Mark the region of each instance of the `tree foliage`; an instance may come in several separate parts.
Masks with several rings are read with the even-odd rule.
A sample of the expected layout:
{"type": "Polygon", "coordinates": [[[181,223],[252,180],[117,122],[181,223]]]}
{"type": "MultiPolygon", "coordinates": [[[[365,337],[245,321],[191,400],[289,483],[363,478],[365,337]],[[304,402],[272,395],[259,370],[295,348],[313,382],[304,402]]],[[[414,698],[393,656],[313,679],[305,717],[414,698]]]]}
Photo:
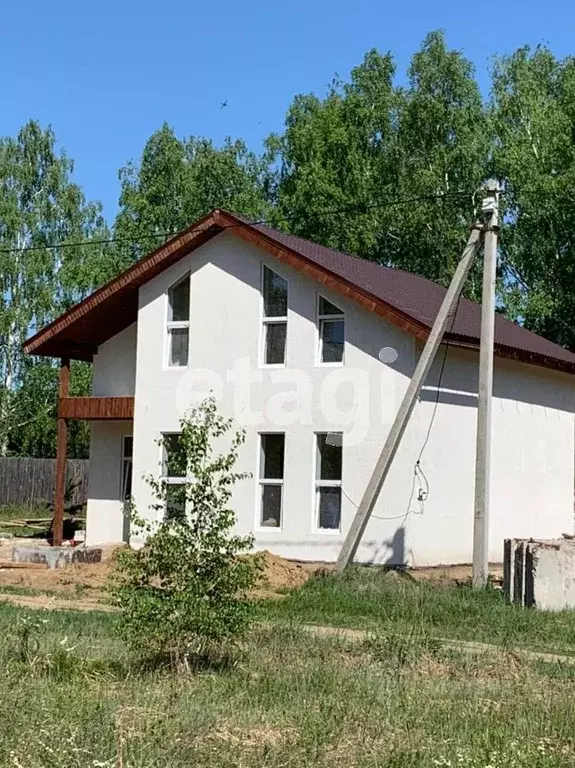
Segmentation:
{"type": "Polygon", "coordinates": [[[245,438],[244,431],[239,431],[232,435],[227,452],[217,454],[215,446],[220,446],[232,430],[232,422],[218,414],[214,399],[207,399],[188,414],[181,422],[181,436],[176,447],[169,441],[163,445],[169,451],[170,473],[186,479],[181,485],[168,484],[163,472],[148,479],[157,501],[153,508],[161,522],[147,523],[135,514],[134,523],[146,536],[145,546],[139,550],[126,549],[119,552],[111,590],[122,613],[120,630],[125,640],[142,655],[168,655],[177,664],[210,647],[237,639],[247,630],[252,616],[252,605],[248,593],[255,586],[259,565],[257,557],[244,557],[253,547],[253,537],[234,534],[235,515],[229,504],[234,484],[248,476],[235,470],[239,449],[245,438]]]}
{"type": "Polygon", "coordinates": [[[147,141],[139,164],[130,161],[120,172],[121,187],[120,208],[115,224],[115,236],[123,242],[118,247],[120,263],[126,265],[164,242],[169,234],[181,230],[216,207],[227,208],[258,219],[266,212],[264,162],[246,148],[242,141],[227,139],[219,149],[208,139],[197,137],[178,139],[170,127],[165,124],[147,141]]]}
{"type": "Polygon", "coordinates": [[[512,314],[521,317],[528,327],[558,342],[575,347],[575,239],[575,60],[570,57],[560,62],[548,49],[541,47],[531,50],[526,46],[508,57],[500,58],[495,65],[491,108],[494,128],[493,145],[493,169],[504,185],[506,213],[501,246],[504,259],[516,266],[528,285],[528,290],[511,278],[507,300],[512,314]]]}
{"type": "MultiPolygon", "coordinates": [[[[311,95],[296,97],[288,112],[284,134],[268,139],[269,158],[276,166],[273,187],[280,225],[303,236],[379,262],[411,270],[445,284],[449,281],[474,214],[473,190],[478,189],[485,176],[489,147],[486,113],[471,65],[459,52],[447,50],[442,33],[430,33],[412,60],[406,87],[395,86],[393,56],[370,50],[361,65],[352,71],[349,83],[334,81],[324,100],[311,95]],[[394,205],[395,200],[414,200],[408,205],[394,205]],[[441,205],[434,199],[437,195],[447,195],[441,205]],[[325,210],[337,210],[336,214],[326,215],[325,210]]],[[[468,290],[473,296],[477,287],[472,281],[468,290]]]]}
{"type": "Polygon", "coordinates": [[[34,364],[24,358],[21,346],[31,332],[49,322],[66,307],[80,299],[102,281],[106,273],[106,262],[94,248],[66,246],[105,233],[106,229],[99,205],[86,202],[81,189],[70,180],[74,165],[64,152],[58,152],[54,134],[50,128],[44,130],[37,122],[29,121],[15,138],[0,138],[0,454],[6,454],[11,440],[21,438],[21,431],[29,428],[36,417],[39,422],[51,412],[44,398],[44,387],[36,389],[37,380],[49,372],[46,364],[38,374],[31,372],[34,364]],[[47,247],[61,242],[62,248],[47,247]]]}

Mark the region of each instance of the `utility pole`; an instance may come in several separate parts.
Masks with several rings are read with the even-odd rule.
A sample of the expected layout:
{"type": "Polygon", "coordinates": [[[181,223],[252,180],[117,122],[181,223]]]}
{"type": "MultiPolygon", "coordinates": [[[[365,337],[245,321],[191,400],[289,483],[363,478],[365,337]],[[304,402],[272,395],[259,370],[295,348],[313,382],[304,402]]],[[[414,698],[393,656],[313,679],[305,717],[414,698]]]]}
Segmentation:
{"type": "Polygon", "coordinates": [[[482,240],[483,226],[479,221],[473,227],[464,251],[438,313],[399,409],[387,437],[378,460],[366,488],[339,555],[336,566],[337,571],[343,570],[354,557],[358,547],[410,418],[445,332],[450,326],[457,307],[462,290],[482,240]]]}
{"type": "Polygon", "coordinates": [[[495,299],[497,256],[497,242],[499,223],[499,186],[497,181],[491,180],[487,183],[482,209],[486,217],[482,296],[481,331],[477,424],[474,515],[472,583],[475,588],[485,587],[488,580],[489,522],[492,402],[495,316],[495,299]]]}

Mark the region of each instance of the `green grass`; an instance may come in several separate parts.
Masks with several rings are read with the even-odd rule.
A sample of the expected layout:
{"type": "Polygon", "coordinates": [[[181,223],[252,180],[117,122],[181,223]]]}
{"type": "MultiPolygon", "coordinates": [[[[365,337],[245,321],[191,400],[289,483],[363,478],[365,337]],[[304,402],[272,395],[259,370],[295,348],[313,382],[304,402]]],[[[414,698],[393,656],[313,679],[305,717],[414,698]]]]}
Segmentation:
{"type": "Polygon", "coordinates": [[[41,506],[29,507],[21,505],[4,505],[0,507],[0,535],[6,533],[11,534],[16,537],[44,536],[48,534],[49,524],[43,525],[42,529],[34,528],[27,526],[2,526],[3,522],[18,520],[46,519],[51,517],[51,511],[45,506],[41,506]]]}
{"type": "Polygon", "coordinates": [[[27,612],[0,603],[0,766],[8,768],[185,768],[292,768],[352,766],[359,768],[432,768],[440,765],[461,768],[571,768],[575,763],[575,704],[573,698],[574,669],[570,667],[521,661],[509,653],[479,657],[446,652],[424,631],[416,627],[409,633],[385,631],[364,642],[350,644],[338,639],[317,638],[285,625],[257,630],[220,666],[201,666],[188,673],[140,667],[114,636],[115,615],[65,612],[27,612]],[[23,635],[24,621],[34,623],[26,650],[23,635]]]}
{"type": "Polygon", "coordinates": [[[296,623],[322,624],[363,629],[393,627],[407,632],[413,625],[433,636],[495,643],[508,647],[526,647],[534,649],[562,652],[568,654],[575,653],[575,611],[549,613],[507,605],[500,591],[490,589],[478,591],[465,586],[440,588],[423,583],[416,583],[408,577],[378,569],[354,568],[340,576],[332,574],[314,577],[301,589],[293,591],[283,600],[261,602],[260,609],[262,618],[274,620],[279,619],[296,623]]]}

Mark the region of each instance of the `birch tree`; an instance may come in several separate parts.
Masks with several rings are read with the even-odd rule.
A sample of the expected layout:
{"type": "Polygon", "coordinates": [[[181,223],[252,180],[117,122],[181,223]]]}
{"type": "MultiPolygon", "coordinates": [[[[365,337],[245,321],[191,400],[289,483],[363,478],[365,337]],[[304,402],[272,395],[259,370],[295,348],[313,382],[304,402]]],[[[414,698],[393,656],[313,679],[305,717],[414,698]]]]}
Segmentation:
{"type": "MultiPolygon", "coordinates": [[[[0,138],[0,455],[7,455],[10,434],[29,423],[29,418],[41,418],[48,406],[41,399],[30,407],[24,424],[14,420],[17,412],[17,394],[23,383],[24,363],[22,345],[30,334],[51,320],[68,305],[81,298],[99,282],[106,271],[107,260],[93,248],[65,246],[101,235],[106,232],[99,205],[85,202],[82,190],[70,180],[74,165],[63,151],[58,151],[54,134],[50,128],[44,129],[35,121],[29,121],[15,137],[0,138]],[[57,243],[64,244],[61,248],[50,247],[57,243]]],[[[34,389],[27,394],[33,401],[34,389]]]]}
{"type": "Polygon", "coordinates": [[[120,172],[121,187],[120,208],[114,227],[115,236],[119,241],[117,249],[118,264],[125,266],[163,243],[169,234],[183,229],[214,208],[221,207],[255,218],[261,218],[269,209],[265,195],[265,161],[249,151],[242,141],[227,139],[221,147],[216,146],[208,139],[194,136],[179,139],[169,125],[165,124],[148,139],[139,162],[130,161],[120,172]]]}
{"type": "MultiPolygon", "coordinates": [[[[472,65],[460,52],[449,49],[441,32],[431,32],[412,58],[404,87],[396,85],[393,54],[370,50],[360,65],[352,70],[348,82],[336,78],[324,99],[312,94],[297,96],[288,111],[283,134],[271,136],[268,141],[269,159],[273,169],[271,186],[278,211],[278,225],[300,235],[372,260],[413,271],[445,284],[449,282],[474,215],[473,191],[485,180],[490,145],[487,111],[482,101],[472,65]],[[406,199],[410,204],[395,204],[406,199]]],[[[470,295],[475,295],[475,281],[466,286],[470,295]]]]}
{"type": "Polygon", "coordinates": [[[495,129],[493,159],[494,171],[503,183],[505,212],[501,240],[503,260],[508,272],[507,311],[531,329],[559,343],[575,348],[575,62],[572,56],[560,61],[545,46],[532,49],[525,47],[496,62],[493,79],[492,116],[495,129]],[[517,281],[513,266],[517,269],[523,280],[517,281]]]}

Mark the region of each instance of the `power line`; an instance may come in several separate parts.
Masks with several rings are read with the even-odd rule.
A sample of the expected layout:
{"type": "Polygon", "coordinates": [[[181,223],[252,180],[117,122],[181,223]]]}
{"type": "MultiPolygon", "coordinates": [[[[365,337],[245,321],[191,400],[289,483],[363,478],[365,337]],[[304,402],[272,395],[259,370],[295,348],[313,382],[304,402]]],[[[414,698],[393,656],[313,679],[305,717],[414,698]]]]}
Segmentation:
{"type": "MultiPolygon", "coordinates": [[[[180,234],[181,230],[138,234],[131,238],[108,238],[70,242],[64,242],[34,246],[27,246],[23,248],[1,248],[0,253],[22,253],[34,251],[87,247],[93,247],[112,244],[132,244],[136,240],[144,240],[158,238],[168,238],[180,234]]],[[[365,214],[372,210],[391,207],[419,202],[435,202],[454,197],[471,196],[472,192],[461,190],[455,191],[409,198],[399,198],[371,204],[362,204],[335,209],[325,209],[312,214],[315,218],[324,216],[351,213],[365,214]]],[[[301,214],[293,214],[285,215],[278,212],[274,218],[270,218],[227,225],[223,229],[229,229],[246,225],[252,226],[273,224],[278,220],[289,221],[299,218],[301,214]]]]}

